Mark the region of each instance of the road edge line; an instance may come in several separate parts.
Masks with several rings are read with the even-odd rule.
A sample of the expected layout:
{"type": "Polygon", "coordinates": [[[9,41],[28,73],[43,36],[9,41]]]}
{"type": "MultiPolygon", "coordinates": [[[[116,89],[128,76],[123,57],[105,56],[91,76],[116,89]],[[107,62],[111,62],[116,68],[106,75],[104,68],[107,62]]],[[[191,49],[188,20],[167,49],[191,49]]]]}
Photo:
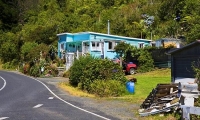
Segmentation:
{"type": "Polygon", "coordinates": [[[0,77],[4,82],[4,84],[2,88],[0,88],[0,91],[4,89],[6,85],[6,80],[4,78],[0,76],[0,77]]]}
{"type": "Polygon", "coordinates": [[[106,120],[112,120],[110,119],[97,114],[84,109],[74,105],[64,100],[58,96],[52,91],[51,90],[48,86],[39,80],[33,77],[22,74],[19,74],[27,77],[28,77],[32,79],[41,83],[41,84],[47,88],[47,90],[57,98],[67,104],[73,107],[85,112],[93,115],[106,120]]]}

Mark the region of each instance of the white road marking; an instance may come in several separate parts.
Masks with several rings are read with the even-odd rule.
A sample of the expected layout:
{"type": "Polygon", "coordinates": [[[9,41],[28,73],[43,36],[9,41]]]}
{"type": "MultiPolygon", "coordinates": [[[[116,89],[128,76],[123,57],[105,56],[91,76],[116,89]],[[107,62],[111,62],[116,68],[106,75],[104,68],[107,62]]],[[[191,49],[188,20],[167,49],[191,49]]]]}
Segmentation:
{"type": "Polygon", "coordinates": [[[0,76],[0,77],[4,82],[2,89],[1,87],[0,90],[0,91],[4,89],[6,85],[6,80],[0,76]]]}
{"type": "Polygon", "coordinates": [[[48,88],[48,86],[44,84],[44,83],[40,81],[35,78],[22,74],[20,74],[30,78],[35,80],[39,82],[47,88],[47,90],[49,90],[49,92],[55,96],[57,98],[67,104],[73,107],[88,113],[103,119],[107,120],[111,120],[111,119],[104,117],[100,115],[94,113],[86,110],[77,106],[74,105],[64,100],[58,96],[53,92],[50,90],[50,88],[48,88]]]}
{"type": "Polygon", "coordinates": [[[0,120],[3,120],[8,118],[10,117],[0,117],[0,120]]]}
{"type": "Polygon", "coordinates": [[[50,97],[47,99],[53,99],[55,97],[50,97]]]}
{"type": "Polygon", "coordinates": [[[34,108],[38,108],[42,106],[44,104],[39,104],[33,107],[34,108]]]}
{"type": "MultiPolygon", "coordinates": [[[[93,115],[106,120],[110,120],[110,119],[102,116],[94,113],[86,110],[77,106],[74,105],[64,100],[51,91],[50,88],[47,88],[49,87],[42,82],[34,78],[27,76],[28,77],[33,79],[39,82],[45,86],[49,91],[51,93],[57,98],[67,104],[82,111],[86,112],[93,115]]],[[[26,76],[26,75],[25,74],[25,76],[26,76]]]]}

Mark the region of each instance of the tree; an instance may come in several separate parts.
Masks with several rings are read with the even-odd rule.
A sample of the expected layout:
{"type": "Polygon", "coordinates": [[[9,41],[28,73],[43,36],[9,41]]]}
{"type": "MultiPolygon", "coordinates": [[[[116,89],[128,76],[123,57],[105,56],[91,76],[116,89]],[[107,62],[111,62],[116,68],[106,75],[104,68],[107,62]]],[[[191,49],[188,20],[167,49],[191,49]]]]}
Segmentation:
{"type": "Polygon", "coordinates": [[[130,45],[124,42],[121,42],[117,44],[114,49],[115,49],[116,53],[118,53],[120,57],[120,66],[122,66],[122,58],[124,54],[125,56],[128,46],[130,45]]]}
{"type": "Polygon", "coordinates": [[[28,54],[31,52],[29,51],[33,51],[31,50],[36,47],[37,45],[38,47],[38,44],[34,42],[27,42],[22,46],[20,52],[21,50],[21,57],[23,61],[30,61],[30,59],[28,59],[28,54]]]}
{"type": "Polygon", "coordinates": [[[139,66],[138,71],[143,72],[148,72],[154,69],[154,63],[153,65],[154,62],[151,55],[147,50],[143,49],[140,51],[140,54],[138,58],[139,66]]]}
{"type": "Polygon", "coordinates": [[[40,44],[31,49],[29,53],[28,52],[27,56],[30,61],[37,61],[41,59],[42,58],[43,59],[47,59],[48,55],[50,49],[49,46],[45,45],[47,44],[41,43],[43,44],[40,44]]]}
{"type": "Polygon", "coordinates": [[[2,34],[0,38],[0,52],[1,50],[0,55],[0,57],[3,63],[12,61],[14,59],[18,59],[19,61],[19,57],[18,54],[19,56],[18,45],[16,39],[17,39],[15,34],[11,33],[12,32],[8,32],[3,34],[2,34]]]}

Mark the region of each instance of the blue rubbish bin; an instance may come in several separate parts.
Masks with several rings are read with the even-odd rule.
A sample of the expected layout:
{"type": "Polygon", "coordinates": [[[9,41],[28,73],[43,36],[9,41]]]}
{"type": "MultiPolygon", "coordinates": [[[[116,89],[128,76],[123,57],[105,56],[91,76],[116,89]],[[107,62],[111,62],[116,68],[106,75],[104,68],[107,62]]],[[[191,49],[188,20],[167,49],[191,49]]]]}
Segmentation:
{"type": "Polygon", "coordinates": [[[129,93],[134,93],[135,91],[134,84],[135,83],[130,81],[126,83],[126,89],[127,89],[129,93]]]}

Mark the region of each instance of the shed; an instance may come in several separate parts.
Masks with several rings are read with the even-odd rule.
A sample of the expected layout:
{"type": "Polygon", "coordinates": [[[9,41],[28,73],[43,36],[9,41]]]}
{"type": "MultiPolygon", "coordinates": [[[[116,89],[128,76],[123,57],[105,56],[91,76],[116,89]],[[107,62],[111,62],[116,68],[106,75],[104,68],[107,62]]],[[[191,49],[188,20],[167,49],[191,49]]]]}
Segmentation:
{"type": "MultiPolygon", "coordinates": [[[[198,40],[194,42],[187,45],[183,47],[170,52],[168,53],[171,54],[171,80],[172,82],[176,82],[176,80],[194,80],[195,76],[195,73],[192,68],[192,62],[198,62],[200,59],[200,40],[198,40]]],[[[194,82],[192,81],[186,81],[189,82],[194,82]]],[[[200,67],[200,63],[199,61],[199,65],[200,67]]]]}
{"type": "Polygon", "coordinates": [[[155,41],[156,47],[162,47],[167,48],[171,46],[174,46],[176,48],[180,48],[184,46],[182,40],[181,39],[171,38],[163,38],[159,39],[155,41]]]}

